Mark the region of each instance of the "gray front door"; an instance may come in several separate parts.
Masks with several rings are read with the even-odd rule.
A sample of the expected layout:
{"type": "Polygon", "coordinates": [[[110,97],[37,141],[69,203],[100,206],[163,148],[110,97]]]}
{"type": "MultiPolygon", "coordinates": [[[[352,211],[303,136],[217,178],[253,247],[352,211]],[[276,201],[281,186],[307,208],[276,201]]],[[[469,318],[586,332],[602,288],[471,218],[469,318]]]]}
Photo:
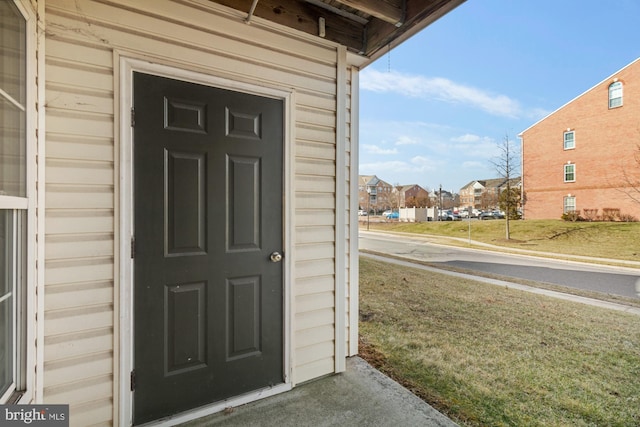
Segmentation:
{"type": "Polygon", "coordinates": [[[283,191],[283,101],[138,73],[134,74],[134,248],[134,423],[139,424],[247,392],[283,382],[283,265],[273,253],[282,251],[283,191]]]}

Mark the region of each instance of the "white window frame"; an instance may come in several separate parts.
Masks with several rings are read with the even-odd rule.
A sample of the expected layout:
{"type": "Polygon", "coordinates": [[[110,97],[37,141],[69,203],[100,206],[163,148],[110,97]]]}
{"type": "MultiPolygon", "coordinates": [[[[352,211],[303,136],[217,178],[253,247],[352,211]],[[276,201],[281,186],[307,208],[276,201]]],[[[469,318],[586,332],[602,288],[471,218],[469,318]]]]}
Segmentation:
{"type": "MultiPolygon", "coordinates": [[[[25,197],[0,195],[0,209],[13,212],[13,232],[15,245],[13,251],[15,276],[13,305],[14,309],[13,359],[14,382],[0,398],[0,404],[10,403],[28,403],[33,401],[36,395],[35,386],[36,357],[35,340],[36,333],[35,314],[36,238],[35,234],[36,226],[36,164],[35,159],[37,150],[36,131],[37,112],[36,108],[37,90],[35,84],[37,63],[36,54],[37,32],[36,19],[37,13],[29,0],[11,0],[25,19],[26,43],[26,73],[25,77],[26,91],[25,104],[20,106],[26,113],[25,127],[26,139],[25,143],[26,191],[25,197]]],[[[6,99],[9,94],[0,94],[6,99]]],[[[17,106],[15,100],[8,100],[17,106]]]]}
{"type": "Polygon", "coordinates": [[[574,164],[565,164],[564,167],[564,182],[575,182],[576,180],[576,165],[574,164]],[[573,179],[567,179],[568,172],[568,168],[572,168],[573,179]]]}
{"type": "Polygon", "coordinates": [[[623,83],[619,81],[615,81],[609,85],[608,90],[608,105],[609,109],[619,108],[619,107],[623,106],[623,83]]]}
{"type": "Polygon", "coordinates": [[[575,212],[576,210],[576,197],[574,196],[568,195],[563,198],[563,213],[575,212]],[[574,203],[570,204],[567,202],[571,200],[574,203]],[[570,206],[572,206],[572,209],[569,209],[570,206]]]}
{"type": "Polygon", "coordinates": [[[575,148],[575,131],[570,130],[572,131],[565,131],[563,134],[563,144],[564,150],[576,149],[575,148]],[[567,139],[568,135],[572,135],[571,143],[570,147],[567,143],[569,142],[568,141],[567,139]]]}

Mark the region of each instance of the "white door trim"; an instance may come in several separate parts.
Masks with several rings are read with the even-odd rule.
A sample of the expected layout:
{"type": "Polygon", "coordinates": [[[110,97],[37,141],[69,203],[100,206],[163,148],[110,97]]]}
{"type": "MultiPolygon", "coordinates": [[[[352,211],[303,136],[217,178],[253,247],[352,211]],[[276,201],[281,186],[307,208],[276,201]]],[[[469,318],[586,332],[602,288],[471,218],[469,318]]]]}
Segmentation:
{"type": "Polygon", "coordinates": [[[116,384],[114,388],[116,415],[120,426],[131,426],[133,418],[133,394],[130,389],[130,374],[134,366],[133,359],[134,338],[133,333],[133,261],[131,257],[131,239],[134,234],[133,225],[133,174],[131,113],[133,97],[133,72],[141,72],[246,93],[284,100],[284,146],[283,173],[284,187],[283,250],[286,255],[283,261],[283,279],[284,283],[283,320],[284,324],[283,361],[284,383],[278,386],[256,391],[177,415],[170,420],[163,420],[162,424],[169,425],[194,419],[222,410],[226,407],[246,403],[288,390],[292,387],[291,378],[292,362],[292,282],[294,261],[293,252],[293,225],[294,201],[292,184],[294,113],[295,94],[294,90],[235,81],[179,68],[175,66],[156,63],[116,52],[114,56],[115,64],[119,64],[119,75],[115,76],[117,81],[115,98],[119,105],[116,123],[116,149],[119,153],[118,175],[119,181],[116,186],[117,260],[116,274],[118,278],[117,292],[116,323],[113,331],[120,335],[115,341],[116,348],[114,356],[119,358],[115,363],[114,379],[116,384]]]}

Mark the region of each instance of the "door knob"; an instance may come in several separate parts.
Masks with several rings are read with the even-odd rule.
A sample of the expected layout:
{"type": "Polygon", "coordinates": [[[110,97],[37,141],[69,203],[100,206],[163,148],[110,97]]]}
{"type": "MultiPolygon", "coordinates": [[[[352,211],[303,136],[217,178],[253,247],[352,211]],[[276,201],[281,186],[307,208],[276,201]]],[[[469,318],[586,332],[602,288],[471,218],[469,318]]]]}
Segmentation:
{"type": "Polygon", "coordinates": [[[270,255],[270,260],[275,263],[279,262],[281,261],[283,257],[278,251],[274,252],[270,255]]]}

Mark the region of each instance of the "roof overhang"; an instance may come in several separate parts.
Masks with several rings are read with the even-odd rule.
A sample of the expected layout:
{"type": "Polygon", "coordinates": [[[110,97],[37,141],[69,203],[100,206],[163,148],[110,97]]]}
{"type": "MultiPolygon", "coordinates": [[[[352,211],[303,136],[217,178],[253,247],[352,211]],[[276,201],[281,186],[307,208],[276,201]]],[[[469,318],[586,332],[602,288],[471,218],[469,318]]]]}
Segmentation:
{"type": "Polygon", "coordinates": [[[365,66],[386,53],[389,49],[398,45],[440,18],[464,2],[466,0],[208,0],[246,13],[248,23],[254,16],[343,45],[351,53],[364,58],[359,62],[359,66],[365,66]]]}

